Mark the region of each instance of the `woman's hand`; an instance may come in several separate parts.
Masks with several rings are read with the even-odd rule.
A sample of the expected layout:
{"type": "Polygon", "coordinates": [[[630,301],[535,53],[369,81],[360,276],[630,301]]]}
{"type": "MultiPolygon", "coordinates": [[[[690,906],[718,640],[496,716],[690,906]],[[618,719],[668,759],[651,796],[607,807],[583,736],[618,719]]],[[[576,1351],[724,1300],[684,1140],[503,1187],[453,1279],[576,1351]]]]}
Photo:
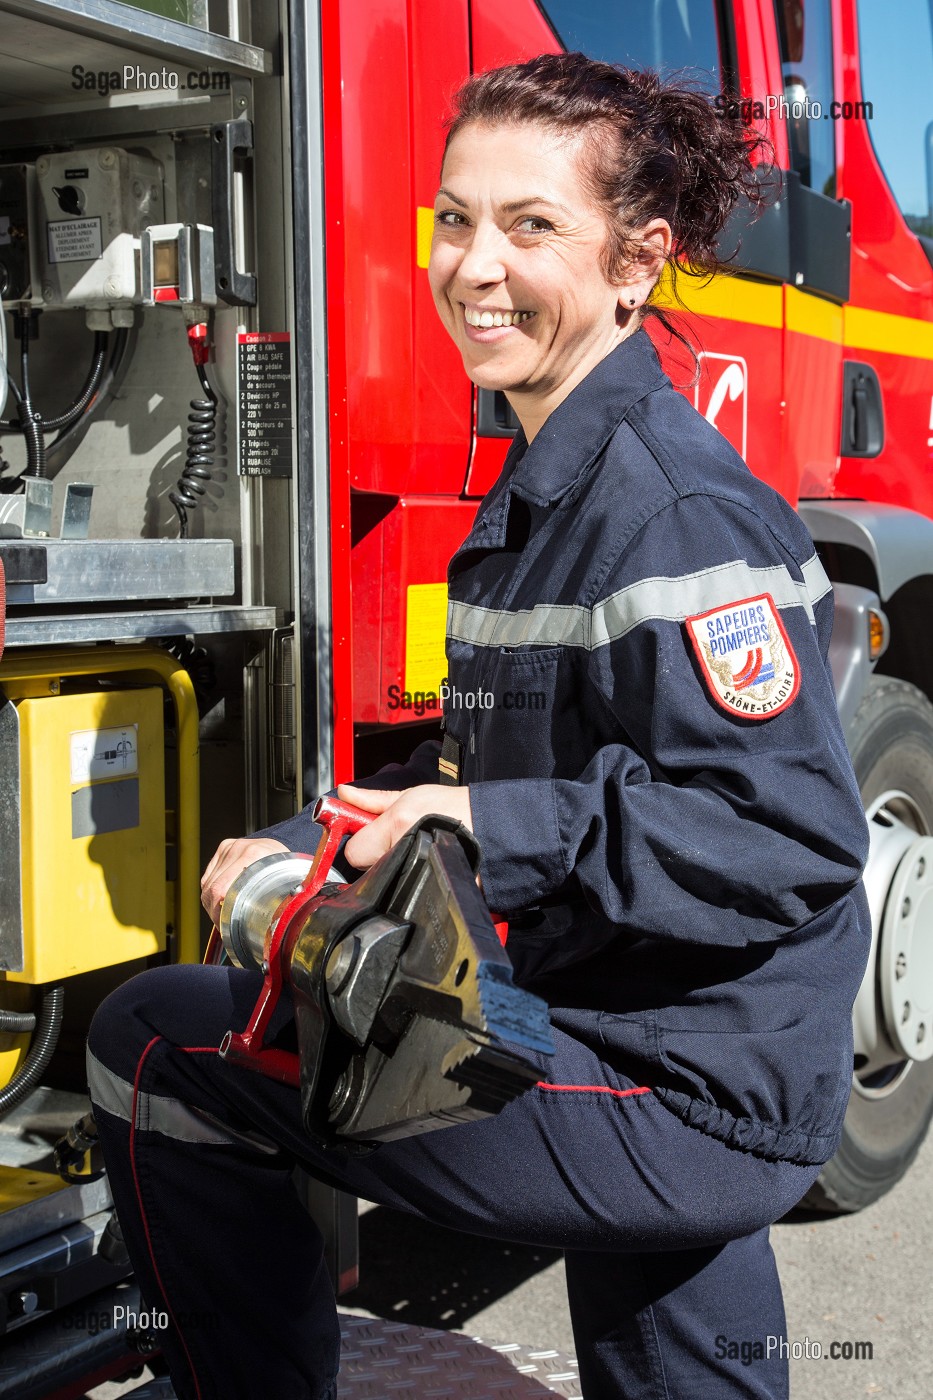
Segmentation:
{"type": "Polygon", "coordinates": [[[219,921],[220,912],[224,897],[229,887],[245,867],[272,853],[289,850],[287,846],[273,838],[245,837],[221,841],[201,879],[201,903],[216,926],[219,921]]]}
{"type": "Polygon", "coordinates": [[[350,838],[343,852],[347,861],[357,869],[367,869],[389,850],[424,815],[436,813],[451,817],[473,830],[468,786],[457,786],[424,784],[396,792],[357,788],[349,784],[341,784],[336,791],[340,799],[365,811],[378,814],[372,822],[350,838]]]}

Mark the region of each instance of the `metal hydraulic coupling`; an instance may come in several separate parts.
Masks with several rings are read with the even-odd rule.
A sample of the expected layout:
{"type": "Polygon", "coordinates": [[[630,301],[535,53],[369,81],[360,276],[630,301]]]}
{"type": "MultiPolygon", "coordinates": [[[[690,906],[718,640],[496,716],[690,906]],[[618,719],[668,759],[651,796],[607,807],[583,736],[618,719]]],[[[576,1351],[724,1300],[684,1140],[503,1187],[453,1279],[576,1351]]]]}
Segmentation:
{"type": "Polygon", "coordinates": [[[217,960],[221,944],[231,963],[263,971],[263,986],[245,1030],[228,1032],[219,1049],[225,1059],[299,1087],[304,1128],[326,1146],[372,1145],[493,1114],[546,1076],[522,1051],[554,1052],[546,1002],[512,984],[512,969],[476,881],[480,846],[466,827],[445,816],[427,815],[353,884],[335,884],[330,866],[343,838],[366,824],[372,817],[329,796],[318,801],[312,815],[325,831],[314,859],[282,852],[247,866],[224,897],[218,936],[212,938],[206,961],[217,960]],[[293,1003],[296,1048],[265,1040],[272,1016],[286,987],[293,1003]]]}

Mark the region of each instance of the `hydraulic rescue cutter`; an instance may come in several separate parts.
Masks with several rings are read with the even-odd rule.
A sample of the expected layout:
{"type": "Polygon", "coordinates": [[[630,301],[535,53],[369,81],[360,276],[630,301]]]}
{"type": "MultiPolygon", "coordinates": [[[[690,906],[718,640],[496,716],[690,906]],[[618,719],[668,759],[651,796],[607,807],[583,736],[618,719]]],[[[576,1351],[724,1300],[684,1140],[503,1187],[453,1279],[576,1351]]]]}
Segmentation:
{"type": "Polygon", "coordinates": [[[474,837],[463,825],[438,814],[425,817],[353,884],[342,883],[331,868],[342,841],[372,818],[330,796],[318,800],[313,815],[324,831],[314,858],[279,852],[248,866],[228,891],[204,961],[217,962],[225,955],[236,966],[263,972],[262,989],[245,1030],[227,1032],[219,1052],[227,1060],[299,1087],[304,1125],[309,1134],[326,1145],[359,1148],[494,1114],[545,1076],[521,1051],[554,1052],[545,1001],[513,985],[511,965],[475,879],[481,853],[474,837]],[[276,1007],[286,987],[294,1005],[294,1029],[267,1038],[276,1007]]]}

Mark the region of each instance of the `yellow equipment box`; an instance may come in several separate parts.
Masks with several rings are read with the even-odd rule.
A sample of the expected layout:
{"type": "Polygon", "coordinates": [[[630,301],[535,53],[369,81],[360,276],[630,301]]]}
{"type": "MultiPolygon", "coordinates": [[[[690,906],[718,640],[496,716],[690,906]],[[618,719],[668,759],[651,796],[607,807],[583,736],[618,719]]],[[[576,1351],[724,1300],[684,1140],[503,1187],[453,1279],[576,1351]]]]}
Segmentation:
{"type": "Polygon", "coordinates": [[[21,890],[23,967],[6,972],[8,981],[42,984],[159,952],[165,948],[167,918],[165,785],[164,780],[163,689],[151,687],[88,693],[47,695],[19,699],[21,890]]]}

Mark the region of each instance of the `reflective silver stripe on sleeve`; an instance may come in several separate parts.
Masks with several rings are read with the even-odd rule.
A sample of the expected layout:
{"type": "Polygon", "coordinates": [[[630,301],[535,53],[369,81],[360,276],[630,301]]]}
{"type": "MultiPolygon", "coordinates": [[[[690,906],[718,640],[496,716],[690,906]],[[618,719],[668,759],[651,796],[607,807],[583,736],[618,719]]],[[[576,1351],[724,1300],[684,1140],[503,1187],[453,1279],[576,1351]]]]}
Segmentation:
{"type": "MultiPolygon", "coordinates": [[[[153,1132],[182,1142],[231,1146],[247,1139],[267,1152],[272,1145],[253,1139],[251,1135],[231,1135],[213,1124],[209,1117],[175,1099],[140,1092],[136,1102],[136,1126],[139,1130],[153,1132]]],[[[88,1049],[87,1054],[87,1071],[90,1096],[93,1105],[127,1122],[132,1122],[133,1084],[114,1073],[88,1049]]]]}
{"type": "Polygon", "coordinates": [[[818,556],[814,554],[802,567],[802,573],[808,590],[811,603],[815,606],[826,594],[832,592],[832,584],[826,573],[818,556]]]}
{"type": "Polygon", "coordinates": [[[577,605],[539,605],[526,611],[498,611],[456,602],[448,605],[448,637],[479,646],[564,645],[592,650],[618,640],[640,624],[654,620],[678,622],[732,602],[768,592],[777,608],[804,607],[811,624],[814,620],[813,606],[831,587],[816,554],[802,568],[804,582],[797,584],[783,565],[752,567],[742,559],[679,577],[658,577],[641,580],[615,593],[590,609],[577,605]]]}

